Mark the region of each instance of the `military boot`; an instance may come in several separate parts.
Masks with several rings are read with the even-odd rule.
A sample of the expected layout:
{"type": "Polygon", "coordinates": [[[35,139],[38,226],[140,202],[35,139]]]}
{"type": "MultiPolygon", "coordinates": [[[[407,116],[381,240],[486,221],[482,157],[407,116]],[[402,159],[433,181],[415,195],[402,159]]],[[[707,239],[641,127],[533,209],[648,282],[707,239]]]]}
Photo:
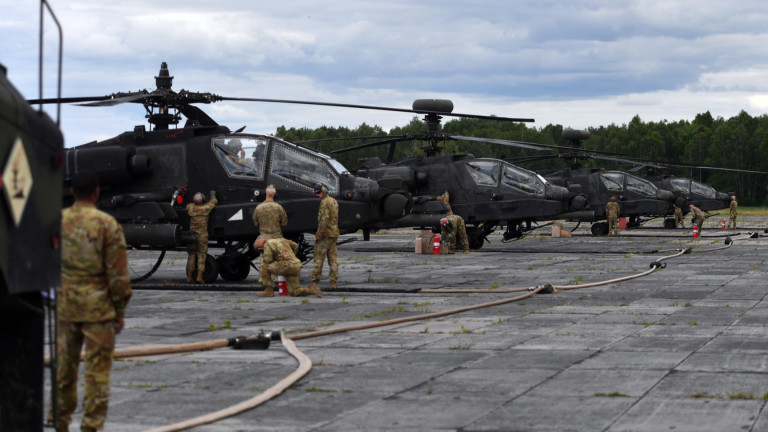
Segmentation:
{"type": "Polygon", "coordinates": [[[331,281],[330,284],[330,288],[332,289],[336,289],[337,287],[337,281],[331,281]]]}
{"type": "Polygon", "coordinates": [[[81,426],[81,432],[97,432],[97,429],[86,426],[81,426]]]}
{"type": "Polygon", "coordinates": [[[187,277],[186,282],[188,283],[192,283],[194,282],[193,275],[193,271],[191,270],[187,270],[187,277]]]}
{"type": "Polygon", "coordinates": [[[322,292],[319,287],[317,282],[312,282],[307,288],[308,291],[312,294],[316,295],[317,297],[321,297],[323,296],[322,292]]]}
{"type": "Polygon", "coordinates": [[[272,285],[267,286],[262,292],[257,293],[257,296],[262,297],[274,297],[274,290],[272,286],[272,285]]]}
{"type": "Polygon", "coordinates": [[[197,274],[196,282],[200,284],[204,284],[205,283],[203,279],[203,273],[202,271],[198,271],[197,274]]]}

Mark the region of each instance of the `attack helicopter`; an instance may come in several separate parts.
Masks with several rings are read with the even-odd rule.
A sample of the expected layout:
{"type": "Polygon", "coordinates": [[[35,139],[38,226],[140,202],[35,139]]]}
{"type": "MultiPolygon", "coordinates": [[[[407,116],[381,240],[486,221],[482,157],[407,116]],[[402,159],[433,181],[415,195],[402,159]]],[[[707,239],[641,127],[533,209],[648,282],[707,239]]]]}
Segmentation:
{"type": "MultiPolygon", "coordinates": [[[[386,163],[375,157],[360,159],[361,167],[354,174],[364,178],[379,179],[393,177],[400,178],[414,198],[414,205],[410,214],[399,219],[382,221],[371,225],[373,229],[400,227],[430,227],[437,232],[440,220],[448,211],[446,204],[434,199],[448,190],[451,210],[465,219],[470,248],[478,250],[497,227],[505,225],[504,240],[518,239],[531,230],[533,222],[551,220],[556,215],[584,210],[588,202],[577,185],[571,188],[554,184],[536,173],[501,160],[489,158],[476,158],[471,154],[459,154],[441,155],[444,148],[440,144],[449,140],[490,143],[536,150],[550,150],[539,145],[496,139],[462,136],[440,132],[439,127],[442,116],[452,116],[453,104],[450,100],[421,99],[413,102],[413,111],[431,111],[423,117],[428,129],[424,132],[401,135],[349,138],[376,140],[332,151],[332,155],[376,146],[389,145],[386,163]],[[423,154],[392,162],[396,144],[409,141],[422,141],[428,144],[422,148],[423,154]]],[[[331,138],[322,140],[297,141],[305,145],[313,142],[344,140],[331,138]]],[[[465,117],[493,120],[504,120],[503,118],[465,115],[465,117]]]]}
{"type": "MultiPolygon", "coordinates": [[[[185,207],[197,192],[215,191],[219,203],[209,217],[209,238],[211,246],[224,248],[219,257],[207,256],[203,278],[209,284],[219,275],[226,280],[237,281],[245,279],[258,253],[252,245],[259,232],[252,222],[253,209],[264,200],[266,187],[273,184],[278,192],[276,199],[287,211],[288,224],[283,230],[284,235],[300,244],[299,256],[304,262],[311,253],[312,247],[304,238],[304,233],[316,231],[319,202],[313,191],[317,184],[325,185],[339,203],[339,227],[342,232],[354,232],[361,228],[390,219],[400,218],[410,213],[413,201],[400,179],[392,176],[371,180],[354,176],[334,158],[311,149],[270,136],[243,133],[243,128],[233,132],[216,122],[194,104],[225,100],[248,100],[273,102],[277,100],[227,98],[213,94],[171,90],[173,80],[164,61],[155,79],[156,89],[94,97],[78,97],[30,100],[29,103],[79,103],[85,106],[110,106],[127,102],[143,104],[152,130],[142,125],[112,138],[67,149],[64,155],[64,188],[75,174],[83,170],[94,171],[100,179],[101,193],[97,206],[115,217],[123,226],[127,244],[134,247],[151,247],[162,251],[152,269],[136,280],[147,278],[160,266],[166,250],[181,247],[193,240],[185,207]],[[187,119],[182,128],[170,128],[181,121],[182,115],[187,119]]],[[[65,202],[72,199],[65,190],[65,202]]]]}
{"type": "MultiPolygon", "coordinates": [[[[688,212],[688,204],[693,204],[705,211],[719,210],[728,207],[733,193],[720,193],[710,186],[692,179],[657,174],[671,166],[738,171],[756,173],[760,172],[743,170],[641,161],[607,155],[591,154],[582,149],[582,142],[591,136],[588,130],[564,129],[561,137],[571,143],[570,152],[514,159],[517,164],[536,160],[560,158],[568,164],[569,168],[546,174],[546,178],[556,184],[564,185],[579,184],[586,188],[584,192],[589,197],[590,211],[561,215],[566,219],[579,221],[594,222],[591,228],[593,235],[605,235],[608,231],[608,224],[600,221],[605,219],[605,206],[612,196],[616,197],[621,207],[621,215],[628,217],[627,227],[631,228],[639,226],[651,219],[663,216],[665,228],[676,228],[675,220],[669,217],[674,213],[674,207],[680,207],[684,213],[688,212]],[[629,172],[615,171],[608,171],[602,168],[580,168],[587,159],[595,159],[633,165],[629,172]],[[647,169],[648,177],[642,178],[629,173],[643,169],[647,169]]],[[[546,147],[548,145],[530,143],[546,147]]]]}

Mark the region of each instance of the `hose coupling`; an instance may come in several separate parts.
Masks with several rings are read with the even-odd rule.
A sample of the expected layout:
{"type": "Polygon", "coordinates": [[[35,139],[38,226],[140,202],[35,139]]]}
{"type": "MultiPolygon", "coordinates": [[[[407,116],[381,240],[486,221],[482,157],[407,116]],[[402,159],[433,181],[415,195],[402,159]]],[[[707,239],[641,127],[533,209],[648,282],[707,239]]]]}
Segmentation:
{"type": "Polygon", "coordinates": [[[686,248],[683,250],[684,254],[691,254],[692,252],[692,248],[688,247],[690,248],[686,248]]]}
{"type": "Polygon", "coordinates": [[[733,239],[729,236],[727,236],[724,241],[725,245],[729,245],[733,243],[733,239]]]}
{"type": "Polygon", "coordinates": [[[555,291],[554,287],[550,284],[541,284],[543,285],[538,285],[534,287],[530,287],[528,290],[532,292],[538,290],[539,295],[540,294],[551,294],[555,292],[555,291]]]}
{"type": "Polygon", "coordinates": [[[268,349],[271,341],[273,332],[267,333],[262,332],[257,335],[244,336],[240,336],[228,339],[228,345],[234,349],[257,350],[263,350],[268,349]]]}
{"type": "Polygon", "coordinates": [[[657,261],[659,260],[652,262],[650,265],[651,268],[662,268],[660,269],[666,268],[667,264],[665,262],[657,261]]]}

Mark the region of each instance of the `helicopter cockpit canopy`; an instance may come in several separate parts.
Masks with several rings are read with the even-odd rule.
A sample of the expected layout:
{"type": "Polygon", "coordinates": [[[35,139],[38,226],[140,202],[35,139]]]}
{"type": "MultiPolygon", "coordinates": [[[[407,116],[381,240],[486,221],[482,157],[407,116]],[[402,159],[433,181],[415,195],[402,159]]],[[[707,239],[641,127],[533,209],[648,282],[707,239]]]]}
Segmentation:
{"type": "Polygon", "coordinates": [[[691,193],[709,199],[717,199],[717,193],[715,189],[708,185],[686,178],[674,178],[670,180],[670,182],[674,189],[686,193],[691,193]]]}
{"type": "Polygon", "coordinates": [[[314,190],[314,185],[319,183],[324,185],[328,188],[329,194],[333,195],[337,193],[339,188],[339,173],[349,172],[338,161],[305,148],[301,148],[282,141],[273,140],[274,146],[270,163],[270,174],[281,177],[291,183],[310,190],[314,190]]]}
{"type": "Polygon", "coordinates": [[[474,160],[470,162],[466,162],[466,168],[475,183],[482,186],[498,186],[499,174],[500,161],[492,161],[474,160]]]}
{"type": "Polygon", "coordinates": [[[213,139],[213,148],[215,153],[230,176],[237,177],[246,177],[260,180],[264,178],[264,169],[266,158],[266,153],[268,141],[264,138],[260,137],[221,137],[213,139]]]}
{"type": "Polygon", "coordinates": [[[601,179],[603,183],[610,192],[623,192],[625,183],[627,192],[632,192],[637,194],[655,198],[657,194],[657,187],[652,183],[650,181],[633,176],[626,173],[618,172],[606,172],[601,174],[601,179]]]}
{"type": "Polygon", "coordinates": [[[540,176],[534,173],[515,166],[510,164],[505,163],[503,166],[502,179],[502,184],[513,188],[528,194],[540,195],[544,195],[546,181],[540,176]]]}

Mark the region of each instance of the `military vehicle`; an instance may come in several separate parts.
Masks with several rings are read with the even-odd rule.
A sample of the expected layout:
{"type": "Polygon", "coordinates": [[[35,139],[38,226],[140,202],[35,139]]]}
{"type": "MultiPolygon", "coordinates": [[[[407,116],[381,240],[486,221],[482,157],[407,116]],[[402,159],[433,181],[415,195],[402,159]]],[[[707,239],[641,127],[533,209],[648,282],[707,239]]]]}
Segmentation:
{"type": "MultiPolygon", "coordinates": [[[[372,141],[331,151],[336,154],[385,145],[389,146],[386,164],[377,158],[360,159],[361,167],[353,173],[358,176],[372,179],[399,178],[415,198],[412,213],[402,218],[384,221],[371,225],[369,229],[400,227],[423,227],[439,231],[439,222],[448,211],[446,205],[434,199],[445,192],[449,192],[451,210],[465,220],[471,249],[481,248],[488,236],[498,227],[505,226],[504,240],[519,239],[532,229],[535,222],[552,220],[553,216],[585,209],[587,199],[579,191],[553,184],[534,172],[497,159],[487,158],[476,158],[471,154],[455,154],[441,155],[444,149],[443,143],[450,140],[489,143],[538,150],[549,150],[550,147],[505,140],[454,135],[439,131],[442,116],[453,116],[453,104],[450,100],[422,99],[413,102],[413,111],[430,111],[423,117],[428,129],[424,132],[373,137],[355,137],[350,139],[372,141]],[[396,144],[410,141],[426,142],[421,154],[396,162],[392,161],[396,144]]],[[[499,121],[527,121],[527,119],[509,119],[498,117],[461,114],[462,117],[499,121]]],[[[299,142],[306,145],[320,141],[341,141],[345,139],[326,139],[299,142]]]]}
{"type": "Polygon", "coordinates": [[[288,225],[282,229],[285,236],[296,241],[300,245],[299,258],[304,260],[311,255],[312,247],[304,238],[304,233],[316,231],[319,202],[313,191],[316,184],[324,184],[339,203],[339,227],[342,232],[352,232],[375,223],[408,215],[412,206],[412,198],[398,178],[388,177],[375,181],[354,176],[335,159],[319,152],[273,137],[233,131],[218,124],[194,104],[233,99],[206,93],[172,90],[172,77],[164,61],[155,79],[156,89],[97,97],[80,97],[33,100],[32,103],[85,102],[85,106],[109,106],[124,102],[141,103],[147,111],[151,130],[142,125],[110,139],[85,144],[65,150],[65,183],[80,170],[90,170],[99,175],[101,194],[97,207],[113,215],[123,226],[127,243],[134,247],[151,247],[162,250],[156,264],[145,274],[135,277],[134,281],[149,277],[161,263],[166,249],[180,247],[191,241],[186,205],[197,191],[206,194],[214,190],[219,203],[209,217],[209,238],[211,245],[224,248],[219,257],[207,256],[203,280],[210,284],[220,275],[227,280],[238,281],[246,278],[258,253],[252,245],[259,233],[252,221],[253,209],[264,200],[266,186],[273,185],[278,191],[276,199],[288,213],[288,225]],[[182,115],[187,119],[182,128],[170,128],[180,122],[182,115]]]}
{"type": "Polygon", "coordinates": [[[43,358],[46,327],[49,341],[55,340],[54,326],[45,327],[46,316],[49,324],[55,322],[51,305],[52,294],[60,282],[60,240],[63,137],[56,122],[43,112],[30,106],[8,79],[6,68],[0,64],[0,176],[0,342],[3,352],[0,359],[0,431],[42,431],[43,425],[43,358]]]}

